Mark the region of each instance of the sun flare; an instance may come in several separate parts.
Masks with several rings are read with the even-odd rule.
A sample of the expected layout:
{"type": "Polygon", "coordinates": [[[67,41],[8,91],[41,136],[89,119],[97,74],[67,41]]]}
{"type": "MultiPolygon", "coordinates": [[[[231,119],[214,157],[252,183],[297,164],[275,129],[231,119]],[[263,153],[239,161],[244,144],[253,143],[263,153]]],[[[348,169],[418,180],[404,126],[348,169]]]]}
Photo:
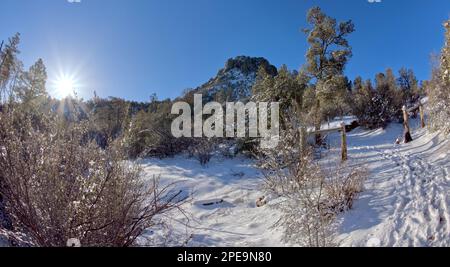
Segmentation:
{"type": "Polygon", "coordinates": [[[63,97],[67,97],[71,95],[75,92],[76,88],[76,82],[74,78],[70,76],[64,75],[62,75],[56,79],[54,83],[54,86],[58,96],[63,97]]]}

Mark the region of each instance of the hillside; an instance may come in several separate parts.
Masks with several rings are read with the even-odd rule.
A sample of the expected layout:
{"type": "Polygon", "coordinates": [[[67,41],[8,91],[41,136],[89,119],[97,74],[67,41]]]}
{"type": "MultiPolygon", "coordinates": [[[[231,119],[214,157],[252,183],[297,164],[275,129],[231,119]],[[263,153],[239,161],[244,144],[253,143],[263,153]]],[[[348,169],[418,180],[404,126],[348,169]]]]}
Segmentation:
{"type": "Polygon", "coordinates": [[[202,94],[206,100],[214,100],[216,99],[233,101],[238,100],[245,99],[251,96],[252,88],[256,80],[258,70],[261,67],[269,74],[273,76],[277,75],[277,71],[276,67],[270,64],[265,58],[259,57],[238,56],[238,57],[228,59],[224,67],[218,71],[217,75],[204,84],[192,90],[192,93],[202,94]]]}
{"type": "MultiPolygon", "coordinates": [[[[450,188],[450,162],[449,158],[450,144],[449,140],[418,127],[418,122],[414,120],[412,124],[414,142],[395,146],[394,141],[402,132],[402,124],[392,124],[385,130],[366,130],[359,128],[348,134],[350,166],[365,166],[370,172],[363,191],[353,208],[338,219],[338,238],[341,246],[450,246],[450,224],[450,199],[448,195],[450,188]]],[[[169,244],[173,245],[204,246],[285,246],[280,240],[281,229],[273,226],[279,218],[279,213],[271,207],[279,199],[271,197],[267,205],[259,208],[255,204],[256,199],[265,194],[259,189],[263,178],[252,160],[242,158],[228,159],[217,156],[205,167],[201,167],[197,161],[181,155],[173,159],[159,160],[154,159],[145,161],[142,165],[149,177],[155,173],[162,176],[165,182],[181,182],[183,190],[192,194],[193,200],[187,207],[188,217],[180,216],[170,219],[176,226],[175,231],[170,233],[169,244]]],[[[332,148],[324,154],[322,161],[323,165],[336,162],[339,152],[339,135],[333,135],[328,138],[332,148]]],[[[168,234],[161,230],[147,233],[147,238],[161,242],[163,233],[168,234]]]]}

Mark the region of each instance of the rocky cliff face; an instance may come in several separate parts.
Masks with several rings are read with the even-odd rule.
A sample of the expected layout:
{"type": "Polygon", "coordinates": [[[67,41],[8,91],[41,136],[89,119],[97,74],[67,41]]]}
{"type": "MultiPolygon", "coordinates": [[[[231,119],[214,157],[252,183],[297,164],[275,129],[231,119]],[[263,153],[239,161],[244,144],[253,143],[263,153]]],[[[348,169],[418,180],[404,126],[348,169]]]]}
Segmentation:
{"type": "Polygon", "coordinates": [[[271,75],[275,76],[277,73],[276,67],[270,64],[265,58],[257,57],[238,56],[238,57],[227,60],[225,67],[218,71],[218,74],[206,83],[193,90],[194,93],[202,94],[206,100],[231,101],[246,99],[251,96],[252,88],[256,80],[257,73],[261,65],[265,70],[265,71],[271,75]]]}

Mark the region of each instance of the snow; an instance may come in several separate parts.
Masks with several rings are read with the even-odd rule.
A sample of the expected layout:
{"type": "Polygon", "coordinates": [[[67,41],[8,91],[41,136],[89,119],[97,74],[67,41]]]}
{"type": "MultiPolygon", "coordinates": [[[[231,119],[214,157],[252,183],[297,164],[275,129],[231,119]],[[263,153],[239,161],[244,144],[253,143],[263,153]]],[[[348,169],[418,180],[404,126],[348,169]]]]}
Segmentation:
{"type": "Polygon", "coordinates": [[[450,215],[448,207],[450,203],[450,199],[448,195],[450,188],[450,161],[448,156],[450,152],[450,145],[449,141],[436,133],[432,134],[418,127],[418,120],[412,121],[414,141],[408,144],[395,145],[394,141],[403,131],[401,124],[392,124],[385,130],[365,131],[359,130],[348,134],[350,162],[356,165],[363,164],[369,169],[370,175],[365,186],[365,190],[355,204],[354,209],[342,215],[340,221],[339,238],[343,246],[450,246],[450,215]]]}
{"type": "MultiPolygon", "coordinates": [[[[206,167],[202,167],[196,159],[188,158],[183,154],[171,159],[158,160],[154,159],[146,160],[142,165],[147,176],[160,175],[162,182],[180,182],[180,187],[192,196],[192,201],[184,206],[188,218],[179,214],[169,221],[174,224],[175,230],[171,233],[173,241],[168,245],[180,246],[181,241],[188,239],[187,246],[283,246],[280,241],[281,231],[271,228],[279,216],[274,215],[274,210],[267,206],[256,208],[256,200],[264,195],[260,189],[263,182],[260,172],[254,166],[254,162],[247,158],[239,156],[232,159],[220,157],[214,157],[206,167]]],[[[147,238],[156,238],[156,245],[163,238],[159,236],[168,232],[156,231],[148,234],[147,238]]]]}
{"type": "Polygon", "coordinates": [[[204,93],[207,93],[207,97],[211,97],[216,94],[221,90],[233,89],[232,95],[233,99],[242,99],[247,98],[251,96],[251,91],[256,79],[256,73],[245,74],[240,70],[235,68],[227,72],[222,76],[218,77],[214,80],[210,81],[215,83],[215,85],[211,87],[207,87],[208,91],[204,93]]]}
{"type": "MultiPolygon", "coordinates": [[[[331,120],[327,123],[322,124],[320,130],[327,130],[340,128],[342,123],[343,123],[348,126],[349,124],[350,126],[353,122],[358,121],[357,117],[353,116],[344,116],[342,117],[338,117],[331,120]]],[[[312,132],[315,130],[314,127],[308,127],[307,131],[312,132]]]]}
{"type": "MultiPolygon", "coordinates": [[[[402,135],[402,124],[391,124],[386,129],[370,130],[356,129],[348,134],[349,165],[365,166],[369,172],[364,191],[354,205],[353,209],[343,214],[337,219],[339,223],[338,236],[341,246],[450,246],[450,215],[449,210],[450,198],[449,194],[450,186],[450,144],[448,139],[419,128],[418,120],[412,120],[411,125],[414,141],[408,144],[395,145],[395,140],[402,135]]],[[[187,213],[187,217],[178,214],[170,218],[170,222],[175,226],[169,233],[173,239],[166,245],[207,246],[286,246],[280,240],[282,230],[272,227],[280,215],[268,205],[257,208],[255,202],[265,194],[260,189],[263,182],[260,172],[256,169],[252,160],[242,157],[232,158],[214,157],[207,167],[201,167],[197,160],[180,155],[174,158],[161,160],[151,159],[141,163],[147,176],[160,175],[163,182],[180,182],[179,186],[192,196],[192,201],[184,207],[187,213]]],[[[322,160],[323,165],[329,162],[336,162],[339,155],[339,133],[329,134],[329,142],[332,147],[322,160]]],[[[147,233],[146,238],[157,243],[165,232],[161,228],[147,233]]],[[[269,203],[276,200],[268,198],[269,203]]]]}

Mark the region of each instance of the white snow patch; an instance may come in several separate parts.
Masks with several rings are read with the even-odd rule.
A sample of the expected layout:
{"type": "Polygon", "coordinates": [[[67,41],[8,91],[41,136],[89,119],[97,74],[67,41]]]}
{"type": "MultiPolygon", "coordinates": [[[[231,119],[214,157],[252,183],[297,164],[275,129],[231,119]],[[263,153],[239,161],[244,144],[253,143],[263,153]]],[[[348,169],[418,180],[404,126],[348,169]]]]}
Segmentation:
{"type": "MultiPolygon", "coordinates": [[[[172,218],[175,228],[170,234],[182,243],[187,240],[186,244],[177,243],[173,241],[169,245],[206,246],[282,246],[280,239],[281,234],[280,230],[272,229],[273,225],[279,217],[274,210],[267,206],[256,207],[256,200],[264,194],[259,190],[263,181],[260,172],[253,166],[254,162],[244,157],[229,159],[215,157],[206,167],[202,167],[197,160],[182,155],[171,159],[158,160],[154,159],[145,161],[142,165],[149,178],[159,174],[162,182],[180,182],[179,186],[193,197],[192,201],[184,206],[189,218],[179,214],[172,218]]],[[[162,235],[168,233],[163,231],[150,232],[147,237],[162,240],[162,235]]]]}

